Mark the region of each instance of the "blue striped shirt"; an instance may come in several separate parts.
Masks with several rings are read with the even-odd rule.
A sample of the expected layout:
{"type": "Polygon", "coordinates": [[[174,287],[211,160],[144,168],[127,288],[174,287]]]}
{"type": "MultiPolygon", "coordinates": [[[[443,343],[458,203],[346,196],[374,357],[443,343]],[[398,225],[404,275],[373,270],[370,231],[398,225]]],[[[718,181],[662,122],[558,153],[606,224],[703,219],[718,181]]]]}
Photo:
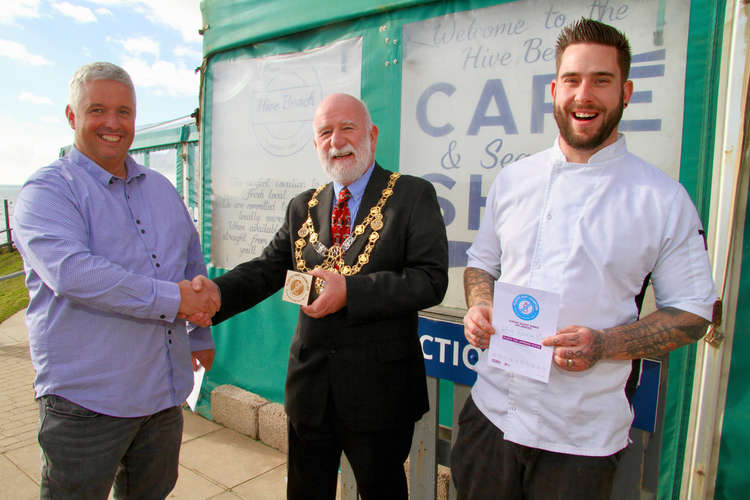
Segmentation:
{"type": "Polygon", "coordinates": [[[214,348],[209,328],[194,328],[189,334],[185,320],[176,319],[181,297],[176,282],[206,272],[197,232],[176,190],[162,175],[137,164],[130,156],[126,159],[127,179],[116,178],[73,147],[68,155],[35,172],[21,189],[15,211],[17,245],[23,258],[30,301],[26,314],[32,361],[36,370],[35,395],[55,394],[97,412],[120,417],[145,416],[182,403],[193,385],[190,351],[214,348]]]}

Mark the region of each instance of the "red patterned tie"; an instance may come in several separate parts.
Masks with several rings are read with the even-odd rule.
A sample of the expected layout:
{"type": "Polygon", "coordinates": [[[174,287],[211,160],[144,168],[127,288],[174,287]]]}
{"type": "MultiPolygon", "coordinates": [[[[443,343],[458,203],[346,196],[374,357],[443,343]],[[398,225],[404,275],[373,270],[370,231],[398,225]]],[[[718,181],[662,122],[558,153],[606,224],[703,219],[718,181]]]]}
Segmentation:
{"type": "Polygon", "coordinates": [[[350,233],[350,214],[347,201],[351,198],[351,194],[345,186],[340,192],[336,203],[333,209],[332,213],[331,228],[333,245],[338,245],[340,246],[350,233]]]}

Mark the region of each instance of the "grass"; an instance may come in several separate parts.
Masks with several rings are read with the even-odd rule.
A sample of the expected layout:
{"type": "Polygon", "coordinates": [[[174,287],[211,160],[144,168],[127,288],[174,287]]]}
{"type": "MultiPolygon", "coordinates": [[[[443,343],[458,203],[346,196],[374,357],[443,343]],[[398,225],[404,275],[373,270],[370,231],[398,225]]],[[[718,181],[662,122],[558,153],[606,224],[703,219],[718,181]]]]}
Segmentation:
{"type": "MultiPolygon", "coordinates": [[[[0,323],[18,311],[27,307],[29,299],[27,290],[24,282],[25,276],[21,275],[14,278],[8,279],[0,282],[0,323]]],[[[9,252],[5,246],[0,249],[0,276],[4,276],[23,269],[23,263],[20,255],[17,251],[9,252]]]]}

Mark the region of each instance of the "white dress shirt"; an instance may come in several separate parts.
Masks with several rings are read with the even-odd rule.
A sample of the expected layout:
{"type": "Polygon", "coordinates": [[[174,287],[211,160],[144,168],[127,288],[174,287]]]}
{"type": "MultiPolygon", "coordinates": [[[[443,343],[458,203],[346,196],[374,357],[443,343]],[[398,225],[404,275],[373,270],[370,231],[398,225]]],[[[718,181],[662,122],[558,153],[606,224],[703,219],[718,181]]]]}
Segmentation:
{"type": "MultiPolygon", "coordinates": [[[[700,219],[685,189],[665,173],[628,152],[622,134],[615,143],[595,153],[586,165],[567,162],[556,140],[554,147],[510,165],[499,172],[488,194],[486,209],[475,241],[468,251],[468,266],[483,269],[502,282],[559,293],[561,298],[558,328],[576,324],[600,330],[636,321],[639,317],[635,300],[650,272],[657,308],[673,307],[710,319],[716,295],[700,219]]],[[[471,394],[478,408],[504,433],[506,439],[525,446],[578,455],[601,456],[613,454],[626,446],[633,415],[623,390],[631,369],[631,361],[602,360],[584,372],[567,372],[553,365],[548,384],[512,373],[490,365],[485,352],[477,365],[478,377],[471,394]]]]}

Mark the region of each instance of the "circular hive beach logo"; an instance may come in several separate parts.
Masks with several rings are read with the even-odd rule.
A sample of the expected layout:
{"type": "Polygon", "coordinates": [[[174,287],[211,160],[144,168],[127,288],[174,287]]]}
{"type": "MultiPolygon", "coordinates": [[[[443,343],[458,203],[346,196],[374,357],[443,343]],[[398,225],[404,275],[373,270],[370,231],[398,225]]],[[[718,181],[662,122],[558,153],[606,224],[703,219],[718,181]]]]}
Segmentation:
{"type": "Polygon", "coordinates": [[[260,73],[260,80],[255,98],[252,117],[252,127],[260,146],[272,156],[281,157],[291,156],[302,150],[313,138],[312,122],[316,105],[322,100],[322,89],[317,75],[312,67],[283,68],[276,65],[269,65],[260,73]]]}
{"type": "Polygon", "coordinates": [[[533,296],[526,294],[519,294],[514,299],[512,305],[513,310],[517,317],[525,321],[529,321],[535,319],[539,313],[539,303],[533,296]]]}
{"type": "Polygon", "coordinates": [[[290,275],[289,275],[286,281],[284,292],[290,300],[297,303],[306,302],[310,292],[310,284],[301,273],[295,273],[290,275]]]}

